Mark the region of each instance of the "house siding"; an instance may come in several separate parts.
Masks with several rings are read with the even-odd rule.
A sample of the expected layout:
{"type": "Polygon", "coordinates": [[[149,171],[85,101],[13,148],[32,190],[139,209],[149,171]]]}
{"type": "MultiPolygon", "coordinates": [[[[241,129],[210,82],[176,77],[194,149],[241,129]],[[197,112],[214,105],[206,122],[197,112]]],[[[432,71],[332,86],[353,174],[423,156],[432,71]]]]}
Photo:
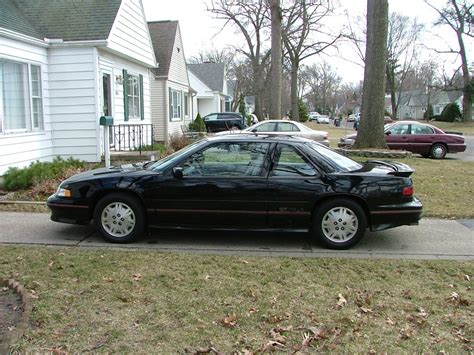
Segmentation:
{"type": "Polygon", "coordinates": [[[108,40],[108,47],[112,50],[123,54],[129,57],[147,64],[151,67],[155,67],[156,63],[145,17],[140,0],[124,0],[119,10],[108,40]]]}
{"type": "Polygon", "coordinates": [[[53,156],[49,104],[49,96],[48,63],[47,50],[41,47],[12,40],[8,38],[0,37],[0,59],[2,59],[37,65],[41,65],[43,114],[44,129],[40,131],[5,134],[0,134],[0,175],[4,174],[10,167],[25,167],[35,161],[51,161],[53,156]]]}
{"type": "Polygon", "coordinates": [[[166,93],[166,80],[160,80],[152,79],[151,84],[151,110],[153,126],[154,136],[154,140],[160,142],[164,142],[167,140],[166,127],[165,122],[166,118],[167,110],[165,102],[167,96],[166,93]]]}
{"type": "Polygon", "coordinates": [[[53,154],[64,158],[73,157],[77,159],[94,162],[99,161],[100,156],[97,152],[97,109],[96,97],[97,87],[95,82],[96,76],[96,65],[94,48],[81,47],[75,48],[69,47],[49,48],[49,68],[50,104],[51,124],[53,143],[53,154]]]}
{"type": "Polygon", "coordinates": [[[175,41],[172,55],[170,64],[169,75],[168,77],[170,81],[189,86],[189,82],[187,72],[186,62],[181,37],[179,26],[177,28],[175,41]]]}

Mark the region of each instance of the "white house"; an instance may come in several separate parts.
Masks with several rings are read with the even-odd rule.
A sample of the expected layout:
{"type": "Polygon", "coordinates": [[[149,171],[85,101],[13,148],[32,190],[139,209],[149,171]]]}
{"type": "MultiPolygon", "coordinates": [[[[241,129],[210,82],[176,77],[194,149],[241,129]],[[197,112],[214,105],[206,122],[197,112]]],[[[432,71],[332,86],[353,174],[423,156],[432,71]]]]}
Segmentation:
{"type": "Polygon", "coordinates": [[[111,144],[126,141],[125,124],[135,127],[151,127],[150,96],[150,68],[157,66],[150,38],[141,0],[63,0],[59,1],[41,0],[30,1],[14,0],[0,0],[0,175],[10,167],[23,167],[36,160],[49,161],[58,156],[66,158],[70,157],[91,162],[100,162],[103,147],[99,117],[103,115],[111,115],[114,119],[114,125],[122,128],[121,133],[108,138],[111,144]]]}
{"type": "Polygon", "coordinates": [[[154,140],[167,143],[172,135],[181,135],[183,132],[183,126],[187,126],[194,117],[191,104],[191,96],[193,92],[190,86],[182,40],[178,21],[158,21],[148,23],[149,30],[154,48],[155,55],[159,64],[158,68],[152,69],[151,90],[151,113],[154,131],[154,140]]]}
{"type": "Polygon", "coordinates": [[[219,112],[230,111],[230,103],[232,98],[227,93],[227,85],[225,64],[221,63],[216,63],[204,62],[206,63],[194,64],[188,64],[189,81],[192,88],[198,92],[193,97],[193,110],[196,114],[198,113],[202,116],[215,112],[219,112]]]}

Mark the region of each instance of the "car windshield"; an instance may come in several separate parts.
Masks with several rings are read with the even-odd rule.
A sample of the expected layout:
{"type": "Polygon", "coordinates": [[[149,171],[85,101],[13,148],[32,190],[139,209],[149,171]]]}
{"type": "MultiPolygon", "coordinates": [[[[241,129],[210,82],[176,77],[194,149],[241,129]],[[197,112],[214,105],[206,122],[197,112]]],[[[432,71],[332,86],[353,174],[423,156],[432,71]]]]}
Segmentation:
{"type": "Polygon", "coordinates": [[[319,162],[320,161],[325,165],[330,167],[337,172],[345,172],[358,170],[362,168],[362,165],[349,158],[346,157],[320,144],[313,142],[306,142],[305,144],[313,151],[317,153],[319,162]]]}
{"type": "Polygon", "coordinates": [[[182,155],[192,150],[196,147],[202,144],[206,140],[201,140],[187,146],[168,156],[164,158],[157,161],[151,165],[147,167],[147,169],[155,171],[162,171],[172,165],[180,159],[182,155]]]}

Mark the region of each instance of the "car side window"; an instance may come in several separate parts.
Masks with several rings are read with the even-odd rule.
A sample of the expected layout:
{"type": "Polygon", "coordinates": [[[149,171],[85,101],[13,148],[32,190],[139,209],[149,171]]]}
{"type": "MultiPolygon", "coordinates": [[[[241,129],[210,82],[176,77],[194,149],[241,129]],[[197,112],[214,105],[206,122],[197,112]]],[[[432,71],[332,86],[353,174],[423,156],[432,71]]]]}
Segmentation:
{"type": "Polygon", "coordinates": [[[290,122],[282,122],[278,123],[278,128],[276,129],[280,132],[289,132],[300,131],[298,127],[294,124],[290,122]]]}
{"type": "Polygon", "coordinates": [[[264,123],[255,128],[255,131],[258,132],[272,132],[276,130],[276,123],[272,122],[268,122],[270,123],[264,123]]]}
{"type": "Polygon", "coordinates": [[[432,128],[428,126],[416,124],[412,124],[411,130],[411,134],[426,135],[433,134],[434,132],[432,128]]]}
{"type": "Polygon", "coordinates": [[[284,144],[280,144],[277,148],[277,152],[275,158],[275,162],[271,172],[270,176],[287,177],[310,177],[318,175],[317,171],[294,147],[284,144]]]}
{"type": "Polygon", "coordinates": [[[393,125],[390,129],[391,134],[394,135],[405,135],[409,133],[409,124],[395,124],[397,125],[393,125]]]}
{"type": "Polygon", "coordinates": [[[184,177],[189,176],[199,176],[203,177],[216,176],[228,176],[253,177],[262,176],[265,167],[266,159],[270,143],[250,143],[246,142],[236,143],[229,143],[223,142],[211,146],[193,154],[182,163],[184,177]]]}
{"type": "Polygon", "coordinates": [[[218,119],[218,115],[216,114],[213,114],[205,116],[205,121],[213,121],[218,119]]]}

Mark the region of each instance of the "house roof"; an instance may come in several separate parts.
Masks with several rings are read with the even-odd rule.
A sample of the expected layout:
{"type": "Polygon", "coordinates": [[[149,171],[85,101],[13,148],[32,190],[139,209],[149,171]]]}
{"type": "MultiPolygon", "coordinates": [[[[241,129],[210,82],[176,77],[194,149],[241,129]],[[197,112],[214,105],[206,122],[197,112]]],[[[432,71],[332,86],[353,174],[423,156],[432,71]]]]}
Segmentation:
{"type": "Polygon", "coordinates": [[[223,92],[225,68],[225,63],[207,63],[193,64],[188,64],[188,69],[200,80],[207,85],[210,89],[214,91],[223,92]]]}
{"type": "Polygon", "coordinates": [[[156,59],[159,64],[158,68],[151,70],[157,76],[168,76],[176,37],[176,33],[178,28],[178,21],[157,21],[155,22],[148,22],[149,30],[155,54],[156,59]]]}
{"type": "Polygon", "coordinates": [[[121,4],[121,0],[62,0],[58,1],[44,0],[0,0],[0,27],[8,29],[22,34],[40,39],[46,38],[55,39],[61,39],[65,41],[94,40],[107,39],[121,4]]]}

